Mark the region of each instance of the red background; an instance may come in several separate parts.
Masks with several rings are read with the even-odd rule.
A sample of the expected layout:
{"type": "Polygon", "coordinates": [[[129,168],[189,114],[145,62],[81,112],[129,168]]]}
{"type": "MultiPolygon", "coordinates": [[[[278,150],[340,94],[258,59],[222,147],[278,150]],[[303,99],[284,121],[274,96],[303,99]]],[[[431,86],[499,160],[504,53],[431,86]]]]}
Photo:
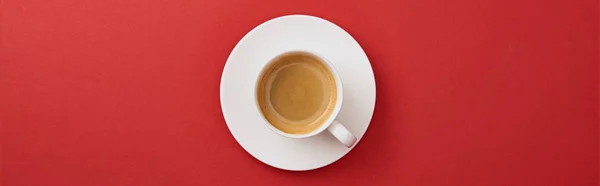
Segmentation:
{"type": "Polygon", "coordinates": [[[496,0],[458,0],[454,1],[428,0],[369,1],[359,2],[310,0],[299,2],[272,0],[255,1],[239,0],[197,1],[192,0],[1,0],[0,121],[2,125],[1,185],[212,185],[230,184],[283,185],[338,185],[345,184],[368,185],[598,185],[599,170],[598,107],[598,1],[496,0]],[[372,62],[377,84],[377,102],[371,126],[358,146],[345,157],[330,166],[310,172],[288,172],[269,167],[254,159],[238,145],[227,129],[219,106],[219,85],[221,72],[230,51],[244,34],[260,23],[275,17],[293,13],[311,14],[333,21],[354,36],[363,47],[372,62]]]}

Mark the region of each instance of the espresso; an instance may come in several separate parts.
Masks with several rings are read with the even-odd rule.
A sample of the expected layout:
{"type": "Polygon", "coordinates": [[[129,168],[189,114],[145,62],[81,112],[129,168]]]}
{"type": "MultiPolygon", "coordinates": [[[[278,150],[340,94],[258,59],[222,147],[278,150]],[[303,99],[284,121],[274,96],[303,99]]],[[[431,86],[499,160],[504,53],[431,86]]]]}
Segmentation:
{"type": "Polygon", "coordinates": [[[334,76],[324,63],[318,58],[310,54],[302,52],[295,52],[281,55],[268,65],[261,75],[257,84],[257,101],[262,114],[272,126],[288,134],[305,134],[310,133],[319,128],[331,114],[336,103],[337,95],[337,89],[334,76]]]}

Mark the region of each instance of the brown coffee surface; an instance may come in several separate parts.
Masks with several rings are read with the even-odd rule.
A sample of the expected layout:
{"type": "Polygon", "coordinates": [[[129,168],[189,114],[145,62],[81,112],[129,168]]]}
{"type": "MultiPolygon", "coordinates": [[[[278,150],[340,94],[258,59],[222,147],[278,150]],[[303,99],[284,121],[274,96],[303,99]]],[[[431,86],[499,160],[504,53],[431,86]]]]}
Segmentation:
{"type": "Polygon", "coordinates": [[[337,93],[337,89],[333,75],[320,59],[305,53],[291,53],[280,57],[268,66],[259,79],[257,86],[257,99],[261,112],[271,125],[280,130],[286,133],[293,134],[306,134],[318,129],[331,114],[336,103],[337,93]]]}

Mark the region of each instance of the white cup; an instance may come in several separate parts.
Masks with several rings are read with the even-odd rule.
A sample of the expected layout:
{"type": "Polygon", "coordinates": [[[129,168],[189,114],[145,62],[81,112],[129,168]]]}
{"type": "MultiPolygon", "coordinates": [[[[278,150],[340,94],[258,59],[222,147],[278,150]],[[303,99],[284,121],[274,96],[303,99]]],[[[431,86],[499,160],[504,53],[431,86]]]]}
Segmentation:
{"type": "MultiPolygon", "coordinates": [[[[318,134],[326,130],[330,133],[339,141],[349,148],[353,146],[356,143],[357,139],[350,131],[339,122],[336,119],[341,109],[343,98],[343,87],[340,76],[332,64],[325,58],[315,53],[304,50],[293,50],[291,51],[285,52],[274,57],[267,63],[263,66],[261,71],[259,74],[263,74],[266,69],[270,66],[270,64],[278,60],[281,56],[297,53],[307,54],[319,59],[329,70],[334,76],[337,90],[337,96],[334,108],[332,112],[329,116],[320,127],[309,133],[305,134],[292,134],[286,133],[278,129],[269,123],[269,122],[265,117],[261,111],[260,114],[264,120],[267,127],[276,133],[286,137],[293,138],[307,138],[318,134]]],[[[253,97],[257,98],[258,83],[261,77],[259,76],[256,81],[255,91],[254,92],[255,96],[253,97]]],[[[257,101],[256,106],[260,112],[260,107],[257,101]]]]}

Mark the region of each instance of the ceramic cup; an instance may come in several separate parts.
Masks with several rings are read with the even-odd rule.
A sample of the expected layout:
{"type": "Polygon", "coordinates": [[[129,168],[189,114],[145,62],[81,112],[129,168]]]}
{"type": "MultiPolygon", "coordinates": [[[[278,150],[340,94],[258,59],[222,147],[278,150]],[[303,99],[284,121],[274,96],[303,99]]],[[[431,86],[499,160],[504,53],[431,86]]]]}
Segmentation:
{"type": "Polygon", "coordinates": [[[271,63],[275,62],[279,57],[293,53],[300,53],[307,54],[319,59],[329,70],[333,75],[335,82],[337,90],[337,100],[332,112],[329,116],[323,123],[320,127],[307,134],[290,134],[282,131],[273,126],[269,122],[265,117],[260,111],[260,107],[257,101],[256,105],[267,127],[276,133],[285,137],[292,138],[306,138],[317,135],[322,132],[327,131],[333,135],[336,139],[347,147],[350,148],[356,143],[357,139],[344,125],[336,120],[336,118],[340,112],[343,101],[343,87],[341,79],[338,73],[335,69],[332,63],[322,56],[318,54],[304,50],[292,50],[279,54],[272,58],[263,66],[255,83],[254,97],[257,98],[258,83],[261,77],[265,70],[267,70],[271,63]]]}

